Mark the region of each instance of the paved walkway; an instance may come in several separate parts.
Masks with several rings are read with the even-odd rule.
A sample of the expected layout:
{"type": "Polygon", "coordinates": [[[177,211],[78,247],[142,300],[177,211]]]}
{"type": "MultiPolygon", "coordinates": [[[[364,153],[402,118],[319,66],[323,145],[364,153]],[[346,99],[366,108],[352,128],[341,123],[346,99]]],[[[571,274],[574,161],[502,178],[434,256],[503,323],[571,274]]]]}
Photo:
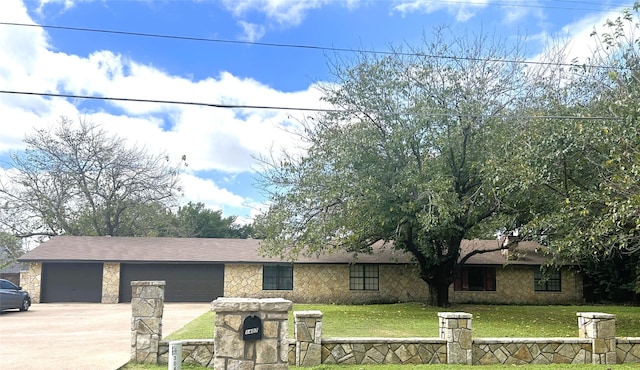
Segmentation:
{"type": "MultiPolygon", "coordinates": [[[[130,355],[131,331],[131,304],[49,303],[47,304],[34,304],[28,312],[15,312],[11,311],[0,314],[0,369],[97,369],[114,370],[128,362],[130,355]]],[[[170,334],[210,309],[210,303],[165,303],[163,322],[163,336],[170,334]]]]}

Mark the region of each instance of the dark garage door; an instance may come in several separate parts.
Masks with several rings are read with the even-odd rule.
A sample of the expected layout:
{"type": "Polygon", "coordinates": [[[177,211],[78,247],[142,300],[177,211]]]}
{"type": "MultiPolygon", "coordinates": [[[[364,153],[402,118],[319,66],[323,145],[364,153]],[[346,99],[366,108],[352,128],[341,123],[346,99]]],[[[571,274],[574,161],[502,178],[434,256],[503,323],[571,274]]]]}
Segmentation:
{"type": "Polygon", "coordinates": [[[102,290],[103,263],[43,263],[42,272],[41,302],[92,302],[97,303],[101,302],[102,290]]]}
{"type": "Polygon", "coordinates": [[[210,302],[223,295],[224,291],[224,265],[204,264],[121,264],[120,277],[120,302],[131,302],[131,281],[162,280],[166,282],[165,291],[165,302],[210,302]]]}

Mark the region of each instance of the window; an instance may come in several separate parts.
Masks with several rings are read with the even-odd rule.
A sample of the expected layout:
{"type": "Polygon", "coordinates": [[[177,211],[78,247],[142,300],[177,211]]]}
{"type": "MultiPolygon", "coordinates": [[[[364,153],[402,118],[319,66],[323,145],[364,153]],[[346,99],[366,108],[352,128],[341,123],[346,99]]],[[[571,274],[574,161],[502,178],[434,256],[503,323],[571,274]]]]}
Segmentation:
{"type": "Polygon", "coordinates": [[[454,282],[454,291],[496,291],[496,267],[463,267],[458,273],[454,282]]]}
{"type": "Polygon", "coordinates": [[[379,265],[350,265],[350,290],[379,290],[379,265]]]}
{"type": "Polygon", "coordinates": [[[16,286],[12,283],[8,281],[0,280],[0,289],[14,290],[18,290],[17,286],[16,286]]]}
{"type": "Polygon", "coordinates": [[[545,275],[538,267],[534,271],[534,291],[553,291],[557,292],[561,291],[561,275],[559,270],[548,271],[545,275]]]}
{"type": "Polygon", "coordinates": [[[278,264],[276,265],[263,265],[263,290],[293,290],[293,264],[278,264]]]}

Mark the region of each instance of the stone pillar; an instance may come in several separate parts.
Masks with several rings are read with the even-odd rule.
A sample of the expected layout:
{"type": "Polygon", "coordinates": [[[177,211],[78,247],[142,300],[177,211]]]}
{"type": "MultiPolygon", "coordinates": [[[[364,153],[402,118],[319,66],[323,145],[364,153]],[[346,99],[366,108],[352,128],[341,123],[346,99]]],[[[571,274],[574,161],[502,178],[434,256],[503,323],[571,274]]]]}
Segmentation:
{"type": "Polygon", "coordinates": [[[28,270],[20,272],[20,286],[25,290],[30,293],[32,303],[40,303],[41,295],[41,287],[42,267],[42,263],[38,262],[31,262],[28,266],[28,270]]]}
{"type": "Polygon", "coordinates": [[[439,324],[440,338],[447,340],[447,364],[454,364],[472,365],[472,314],[461,312],[438,312],[439,324]]]}
{"type": "Polygon", "coordinates": [[[131,360],[136,363],[153,364],[158,364],[158,358],[159,342],[162,337],[162,323],[164,303],[165,281],[131,281],[132,293],[131,308],[132,310],[131,333],[131,360]]]}
{"type": "Polygon", "coordinates": [[[118,303],[119,301],[120,270],[120,263],[109,263],[105,262],[103,265],[102,294],[101,303],[118,303]]]}
{"type": "Polygon", "coordinates": [[[296,342],[296,366],[317,366],[321,365],[321,351],[322,347],[321,343],[322,325],[322,312],[318,311],[299,311],[294,313],[294,330],[296,342]]]}
{"type": "Polygon", "coordinates": [[[616,352],[616,329],[615,325],[616,319],[616,315],[603,313],[589,312],[577,312],[578,319],[579,337],[592,339],[592,364],[616,364],[617,359],[616,352]]]}
{"type": "Polygon", "coordinates": [[[219,370],[228,370],[237,369],[248,370],[252,369],[261,370],[277,370],[288,369],[288,312],[292,307],[292,301],[276,298],[259,299],[245,298],[218,298],[212,302],[212,310],[216,312],[214,334],[214,369],[219,370]],[[262,322],[262,339],[243,341],[243,321],[250,316],[258,316],[262,322]]]}

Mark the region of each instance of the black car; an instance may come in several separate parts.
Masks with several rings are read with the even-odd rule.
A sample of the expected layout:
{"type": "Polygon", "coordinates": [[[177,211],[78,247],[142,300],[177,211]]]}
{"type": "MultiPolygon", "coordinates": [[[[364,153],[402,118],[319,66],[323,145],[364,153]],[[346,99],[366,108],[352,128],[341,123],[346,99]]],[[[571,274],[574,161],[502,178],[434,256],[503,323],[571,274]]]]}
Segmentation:
{"type": "Polygon", "coordinates": [[[4,311],[10,309],[18,309],[21,311],[27,311],[31,304],[31,298],[28,292],[25,291],[20,287],[5,279],[0,279],[0,311],[4,311]]]}

